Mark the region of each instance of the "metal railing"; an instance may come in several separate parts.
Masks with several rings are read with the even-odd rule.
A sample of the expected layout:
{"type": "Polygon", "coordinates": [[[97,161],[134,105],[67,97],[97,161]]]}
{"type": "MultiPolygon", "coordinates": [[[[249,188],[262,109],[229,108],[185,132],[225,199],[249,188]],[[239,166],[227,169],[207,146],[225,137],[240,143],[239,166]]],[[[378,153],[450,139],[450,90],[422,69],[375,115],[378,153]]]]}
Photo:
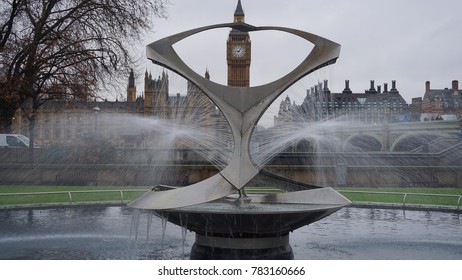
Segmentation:
{"type": "MultiPolygon", "coordinates": [[[[152,189],[126,189],[124,190],[101,190],[63,191],[41,192],[32,192],[10,193],[0,193],[0,197],[21,196],[34,196],[57,195],[67,195],[67,203],[71,205],[76,202],[73,198],[73,195],[78,194],[82,194],[86,193],[90,194],[105,193],[118,193],[119,197],[120,203],[126,203],[124,193],[137,192],[146,192],[152,189]]],[[[403,207],[405,207],[409,197],[411,196],[432,197],[436,197],[457,198],[457,210],[461,210],[462,195],[448,194],[435,194],[399,192],[375,192],[367,191],[345,190],[338,190],[339,193],[345,194],[349,193],[354,194],[381,195],[387,195],[402,196],[401,202],[403,207]]],[[[78,201],[80,202],[115,201],[113,200],[88,200],[78,201]]],[[[13,203],[8,205],[14,205],[13,203]]]]}
{"type": "MultiPolygon", "coordinates": [[[[78,194],[82,194],[86,193],[90,194],[105,193],[119,193],[120,202],[124,204],[125,200],[124,193],[135,192],[145,192],[150,189],[127,189],[125,190],[93,190],[71,191],[62,191],[40,192],[32,192],[10,193],[0,193],[0,197],[28,196],[35,196],[58,195],[67,195],[67,201],[71,206],[75,202],[72,195],[78,194]]],[[[110,201],[114,201],[109,199],[105,200],[93,200],[88,200],[78,201],[83,202],[110,201]]],[[[14,205],[13,203],[8,205],[14,205]]]]}
{"type": "MultiPolygon", "coordinates": [[[[354,194],[358,194],[379,195],[389,195],[402,196],[402,204],[403,208],[406,207],[407,200],[409,196],[431,197],[438,197],[442,198],[444,197],[449,198],[454,197],[452,198],[457,198],[457,206],[456,204],[457,210],[460,210],[462,199],[462,195],[452,194],[438,194],[418,193],[396,192],[375,192],[365,191],[343,190],[336,190],[339,192],[343,194],[351,193],[354,194]]],[[[437,205],[440,206],[444,206],[442,205],[437,205]]]]}

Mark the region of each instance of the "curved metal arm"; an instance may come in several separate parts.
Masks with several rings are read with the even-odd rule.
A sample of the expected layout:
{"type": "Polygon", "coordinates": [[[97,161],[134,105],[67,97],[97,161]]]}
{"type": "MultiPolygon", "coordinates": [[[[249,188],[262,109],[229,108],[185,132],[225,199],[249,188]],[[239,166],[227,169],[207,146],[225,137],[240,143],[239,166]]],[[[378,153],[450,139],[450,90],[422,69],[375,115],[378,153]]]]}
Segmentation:
{"type": "Polygon", "coordinates": [[[316,35],[302,31],[288,28],[267,26],[263,27],[257,27],[244,23],[237,22],[213,25],[194,29],[164,38],[147,46],[147,57],[155,63],[163,66],[175,72],[189,80],[204,92],[217,106],[222,112],[229,124],[234,138],[234,148],[232,157],[227,167],[218,174],[206,180],[190,186],[169,191],[150,194],[149,198],[145,197],[129,206],[135,207],[142,204],[140,200],[149,200],[150,209],[164,209],[197,204],[213,200],[227,195],[241,189],[258,174],[258,170],[251,160],[249,151],[251,134],[253,129],[264,112],[277,97],[293,84],[311,72],[335,62],[339,55],[341,46],[336,43],[316,35]],[[206,79],[188,67],[175,51],[172,45],[195,34],[208,30],[228,27],[247,32],[270,30],[286,32],[300,37],[314,44],[314,47],[304,60],[291,72],[279,79],[270,83],[255,87],[240,88],[221,85],[206,79]],[[198,190],[201,190],[199,198],[198,190]],[[180,202],[177,197],[181,197],[180,202]]]}

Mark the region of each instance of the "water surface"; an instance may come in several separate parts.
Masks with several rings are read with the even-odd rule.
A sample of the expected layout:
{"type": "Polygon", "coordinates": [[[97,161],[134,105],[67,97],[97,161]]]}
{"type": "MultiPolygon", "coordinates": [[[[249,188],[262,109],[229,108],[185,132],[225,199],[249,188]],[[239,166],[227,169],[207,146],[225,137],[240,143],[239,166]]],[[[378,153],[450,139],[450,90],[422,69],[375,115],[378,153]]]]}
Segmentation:
{"type": "MultiPolygon", "coordinates": [[[[82,206],[78,207],[23,210],[0,210],[0,259],[45,259],[52,260],[67,259],[177,259],[188,258],[190,248],[194,242],[194,233],[188,232],[183,243],[183,233],[181,228],[171,224],[167,225],[166,234],[162,240],[162,220],[154,216],[148,233],[147,226],[149,218],[148,212],[142,212],[137,234],[131,232],[133,210],[127,207],[109,206],[82,206]]],[[[294,231],[290,237],[296,259],[444,259],[462,259],[462,226],[459,214],[439,212],[384,209],[344,208],[322,220],[294,231]]]]}

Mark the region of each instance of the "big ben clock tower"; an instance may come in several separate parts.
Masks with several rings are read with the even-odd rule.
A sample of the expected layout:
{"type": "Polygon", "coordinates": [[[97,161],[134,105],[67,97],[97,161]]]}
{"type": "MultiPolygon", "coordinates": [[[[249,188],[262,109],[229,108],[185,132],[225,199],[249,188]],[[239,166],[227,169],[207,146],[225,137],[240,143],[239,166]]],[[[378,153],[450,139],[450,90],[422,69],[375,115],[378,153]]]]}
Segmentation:
{"type": "MultiPolygon", "coordinates": [[[[229,34],[227,42],[227,53],[228,75],[228,86],[237,87],[249,87],[250,81],[251,44],[250,38],[248,32],[240,31],[236,29],[232,29],[229,34]]],[[[244,22],[245,17],[240,0],[239,0],[234,15],[234,22],[244,22]]]]}

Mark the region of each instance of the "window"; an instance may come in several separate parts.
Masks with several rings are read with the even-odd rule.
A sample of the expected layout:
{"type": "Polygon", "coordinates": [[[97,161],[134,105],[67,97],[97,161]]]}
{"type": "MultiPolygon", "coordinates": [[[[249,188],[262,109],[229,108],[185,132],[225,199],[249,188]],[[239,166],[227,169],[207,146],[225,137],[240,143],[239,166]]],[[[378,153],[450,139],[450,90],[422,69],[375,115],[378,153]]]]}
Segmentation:
{"type": "Polygon", "coordinates": [[[9,146],[18,147],[27,147],[25,143],[21,141],[15,136],[6,136],[6,141],[9,146]]]}

